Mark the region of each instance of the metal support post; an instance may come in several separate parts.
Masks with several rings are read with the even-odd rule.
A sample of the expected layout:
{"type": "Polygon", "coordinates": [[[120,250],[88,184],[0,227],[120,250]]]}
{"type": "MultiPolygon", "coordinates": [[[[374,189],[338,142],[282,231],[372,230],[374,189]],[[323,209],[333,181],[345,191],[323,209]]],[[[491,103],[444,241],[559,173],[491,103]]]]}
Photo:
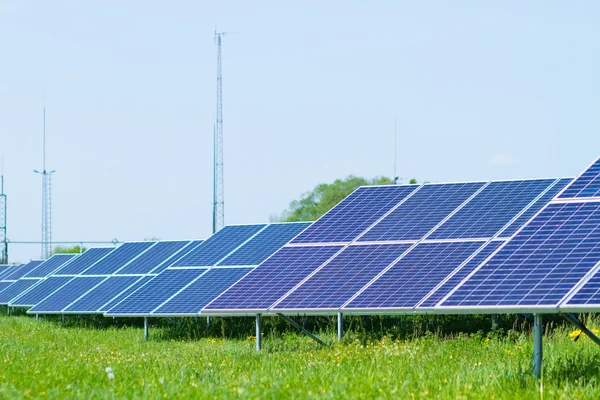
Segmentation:
{"type": "Polygon", "coordinates": [[[7,316],[10,316],[11,314],[11,309],[9,305],[7,305],[7,316]]]}
{"type": "Polygon", "coordinates": [[[144,317],[144,340],[148,340],[148,317],[144,317]]]}
{"type": "Polygon", "coordinates": [[[207,329],[210,325],[210,316],[207,316],[206,319],[206,323],[207,329]]]}
{"type": "Polygon", "coordinates": [[[65,314],[61,314],[61,318],[63,326],[65,323],[65,314]]]}
{"type": "Polygon", "coordinates": [[[256,351],[260,351],[262,347],[262,325],[261,314],[257,314],[256,317],[256,351]]]}
{"type": "Polygon", "coordinates": [[[497,314],[493,314],[492,317],[492,332],[496,332],[497,331],[498,321],[498,316],[497,314]]]}
{"type": "Polygon", "coordinates": [[[541,378],[542,373],[543,351],[542,343],[543,337],[543,333],[542,316],[539,314],[534,314],[534,377],[536,380],[541,378]]]}
{"type": "Polygon", "coordinates": [[[35,316],[37,322],[38,320],[39,322],[39,314],[36,314],[36,318],[35,316]]]}
{"type": "Polygon", "coordinates": [[[338,330],[337,333],[338,337],[338,341],[342,341],[341,340],[343,336],[343,316],[342,312],[338,312],[337,321],[337,326],[338,330]]]}
{"type": "Polygon", "coordinates": [[[315,335],[293,320],[289,317],[281,313],[276,314],[283,318],[288,322],[299,329],[305,334],[314,340],[318,343],[326,347],[330,346],[315,335]]]}
{"type": "Polygon", "coordinates": [[[581,332],[588,336],[589,338],[597,344],[600,345],[600,338],[597,336],[592,332],[580,321],[572,314],[568,313],[566,314],[562,314],[563,318],[575,325],[577,328],[581,330],[581,332]]]}

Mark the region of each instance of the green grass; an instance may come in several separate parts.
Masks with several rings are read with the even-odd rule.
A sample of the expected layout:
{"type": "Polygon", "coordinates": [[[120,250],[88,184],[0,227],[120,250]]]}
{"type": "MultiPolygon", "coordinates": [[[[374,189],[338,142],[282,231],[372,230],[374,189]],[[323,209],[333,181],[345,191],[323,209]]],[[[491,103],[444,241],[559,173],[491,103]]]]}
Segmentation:
{"type": "MultiPolygon", "coordinates": [[[[232,398],[425,398],[464,399],[567,398],[600,399],[600,348],[584,337],[575,342],[568,336],[571,330],[560,326],[544,336],[544,369],[542,382],[534,382],[531,365],[532,339],[529,333],[510,332],[500,335],[469,334],[435,335],[430,333],[408,340],[393,340],[385,336],[375,341],[350,331],[342,343],[325,348],[290,330],[266,336],[262,353],[255,352],[253,338],[235,339],[208,338],[173,340],[172,329],[165,326],[151,329],[151,339],[145,343],[140,327],[104,327],[78,326],[75,318],[71,325],[63,326],[55,319],[44,318],[38,322],[32,317],[0,315],[0,398],[197,398],[201,397],[232,398]],[[107,367],[112,368],[114,379],[108,379],[107,367]]],[[[335,342],[332,332],[323,334],[326,340],[335,342]]]]}

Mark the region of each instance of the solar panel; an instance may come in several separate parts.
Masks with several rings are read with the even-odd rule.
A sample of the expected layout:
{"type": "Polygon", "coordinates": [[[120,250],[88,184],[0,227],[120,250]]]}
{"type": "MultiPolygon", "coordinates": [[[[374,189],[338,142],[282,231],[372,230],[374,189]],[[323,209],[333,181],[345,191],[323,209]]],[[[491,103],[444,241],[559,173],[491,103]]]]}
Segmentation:
{"type": "Polygon", "coordinates": [[[150,272],[153,274],[158,274],[169,267],[174,265],[180,260],[188,254],[195,250],[199,245],[203,243],[203,240],[197,240],[193,241],[173,257],[161,264],[150,272]]]}
{"type": "Polygon", "coordinates": [[[21,278],[28,273],[44,262],[43,260],[33,260],[19,268],[6,275],[3,279],[4,280],[17,280],[21,278]]]}
{"type": "Polygon", "coordinates": [[[26,292],[9,300],[9,306],[24,307],[30,307],[37,304],[73,279],[72,277],[67,277],[63,276],[55,277],[51,276],[41,282],[26,292]]]}
{"type": "Polygon", "coordinates": [[[210,310],[235,310],[239,309],[250,310],[266,310],[281,297],[300,282],[312,272],[343,248],[343,246],[332,246],[284,247],[251,272],[208,305],[205,309],[210,310]]]}
{"type": "Polygon", "coordinates": [[[114,248],[91,248],[52,274],[57,275],[78,275],[103,258],[116,249],[114,248]]]}
{"type": "Polygon", "coordinates": [[[106,312],[105,316],[147,315],[195,279],[202,274],[206,272],[206,268],[196,268],[192,269],[167,269],[134,292],[106,312]]]}
{"type": "Polygon", "coordinates": [[[117,304],[121,302],[122,300],[154,278],[154,276],[144,276],[131,286],[118,295],[113,298],[106,304],[100,307],[98,311],[103,313],[109,310],[117,304]]]}
{"type": "Polygon", "coordinates": [[[0,292],[0,304],[4,305],[8,304],[11,299],[25,292],[31,287],[40,281],[37,279],[20,279],[0,292]]]}
{"type": "Polygon", "coordinates": [[[217,264],[220,266],[235,266],[258,265],[268,257],[299,234],[309,226],[310,222],[301,222],[297,223],[282,223],[269,225],[237,250],[217,264]]]}
{"type": "Polygon", "coordinates": [[[13,281],[0,281],[0,293],[8,287],[12,285],[15,282],[13,281]]]}
{"type": "Polygon", "coordinates": [[[272,308],[276,310],[293,309],[336,309],[340,307],[395,260],[412,246],[404,244],[382,244],[380,245],[371,245],[349,246],[340,253],[310,278],[272,308]]]}
{"type": "Polygon", "coordinates": [[[439,242],[437,243],[421,243],[416,246],[355,298],[342,308],[345,309],[399,309],[415,307],[433,289],[465,261],[479,248],[485,243],[478,242],[439,242]]]}
{"type": "Polygon", "coordinates": [[[200,276],[188,286],[168,301],[162,304],[159,308],[152,312],[152,315],[163,316],[173,316],[196,315],[204,306],[250,271],[250,268],[212,268],[204,274],[200,276]]]}
{"type": "Polygon", "coordinates": [[[148,249],[156,244],[156,242],[130,242],[125,243],[97,262],[88,269],[81,273],[83,275],[106,275],[114,273],[148,249]]]}
{"type": "Polygon", "coordinates": [[[597,308],[600,303],[600,275],[597,270],[596,272],[580,289],[575,292],[573,297],[560,307],[562,311],[572,308],[580,308],[584,310],[589,307],[597,308]]]}
{"type": "Polygon", "coordinates": [[[502,181],[492,182],[487,186],[455,214],[440,226],[430,235],[428,239],[451,239],[484,238],[492,237],[529,205],[533,201],[554,183],[556,179],[540,179],[536,180],[502,181]]]}
{"type": "Polygon", "coordinates": [[[111,276],[88,292],[78,300],[71,304],[62,311],[66,313],[97,313],[101,308],[113,298],[129,288],[132,285],[142,278],[138,276],[111,276]]]}
{"type": "Polygon", "coordinates": [[[292,241],[292,243],[316,243],[339,242],[349,242],[355,239],[369,227],[388,212],[395,206],[421,186],[415,185],[393,185],[395,186],[372,187],[362,187],[358,189],[339,203],[292,241]]]}
{"type": "Polygon", "coordinates": [[[55,254],[47,260],[39,265],[24,276],[26,278],[43,278],[51,274],[72,259],[78,255],[74,254],[55,254]]]}
{"type": "Polygon", "coordinates": [[[124,267],[117,271],[118,274],[144,274],[148,273],[173,257],[186,246],[190,244],[190,241],[162,241],[164,242],[159,242],[150,249],[139,256],[124,267]]]}
{"type": "Polygon", "coordinates": [[[96,277],[82,276],[74,278],[58,290],[28,310],[28,313],[32,314],[41,313],[60,313],[63,309],[107,278],[103,277],[96,277]]]}
{"type": "Polygon", "coordinates": [[[562,199],[569,198],[577,198],[596,197],[600,196],[600,157],[583,173],[577,178],[574,181],[565,191],[561,193],[558,197],[562,199]]]}
{"type": "Polygon", "coordinates": [[[3,280],[6,275],[10,274],[23,266],[23,264],[18,264],[20,265],[6,265],[2,271],[0,271],[0,280],[3,280]]]}
{"type": "Polygon", "coordinates": [[[443,302],[442,306],[475,307],[494,307],[555,306],[600,260],[600,202],[576,203],[551,204],[526,225],[522,230],[443,302]]]}
{"type": "Polygon", "coordinates": [[[407,200],[365,233],[358,241],[419,240],[452,213],[458,207],[472,196],[486,184],[480,183],[433,184],[425,185],[407,200]]]}

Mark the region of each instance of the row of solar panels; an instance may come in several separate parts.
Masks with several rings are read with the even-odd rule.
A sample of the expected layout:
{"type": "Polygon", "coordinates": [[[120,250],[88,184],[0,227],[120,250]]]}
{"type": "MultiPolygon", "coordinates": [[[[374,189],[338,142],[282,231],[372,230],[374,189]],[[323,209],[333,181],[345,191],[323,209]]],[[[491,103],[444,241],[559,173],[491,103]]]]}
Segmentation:
{"type": "Polygon", "coordinates": [[[47,277],[27,274],[0,292],[0,303],[16,306],[32,306],[29,313],[104,313],[108,316],[246,315],[260,313],[294,312],[312,314],[337,312],[378,314],[391,313],[543,312],[600,310],[600,159],[576,179],[551,179],[366,187],[360,188],[314,223],[228,226],[202,243],[186,242],[128,243],[91,262],[92,250],[71,260],[47,277]]]}

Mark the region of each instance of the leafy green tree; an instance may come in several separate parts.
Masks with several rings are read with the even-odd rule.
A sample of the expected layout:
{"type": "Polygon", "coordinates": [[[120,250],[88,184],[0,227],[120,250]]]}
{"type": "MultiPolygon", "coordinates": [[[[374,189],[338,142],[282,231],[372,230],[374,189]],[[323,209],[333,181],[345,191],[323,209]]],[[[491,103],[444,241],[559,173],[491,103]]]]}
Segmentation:
{"type": "Polygon", "coordinates": [[[53,250],[52,254],[77,254],[85,252],[88,249],[85,247],[82,248],[80,245],[76,245],[70,247],[56,246],[53,250]]]}
{"type": "MultiPolygon", "coordinates": [[[[386,177],[377,177],[369,180],[364,178],[350,175],[344,180],[339,179],[330,184],[319,184],[310,192],[303,194],[299,200],[292,201],[288,207],[279,218],[271,218],[286,222],[307,221],[313,221],[319,218],[360,186],[381,185],[388,185],[393,184],[393,180],[386,177]]],[[[416,183],[416,179],[412,178],[410,183],[416,183]]]]}

